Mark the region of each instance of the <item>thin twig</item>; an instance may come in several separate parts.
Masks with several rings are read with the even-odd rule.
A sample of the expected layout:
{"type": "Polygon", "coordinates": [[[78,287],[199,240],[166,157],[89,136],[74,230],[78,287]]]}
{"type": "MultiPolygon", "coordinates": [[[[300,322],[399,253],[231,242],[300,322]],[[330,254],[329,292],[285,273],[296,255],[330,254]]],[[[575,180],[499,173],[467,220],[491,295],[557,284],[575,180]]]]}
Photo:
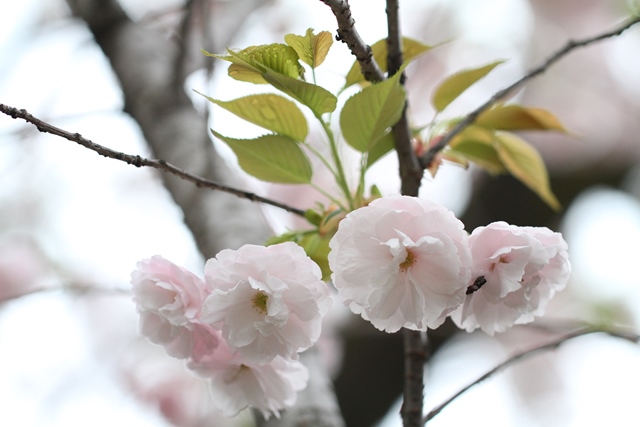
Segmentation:
{"type": "Polygon", "coordinates": [[[575,41],[571,40],[566,43],[566,45],[552,55],[540,65],[530,71],[521,78],[509,86],[497,92],[486,102],[470,113],[450,131],[435,145],[420,158],[420,162],[425,169],[429,168],[437,153],[446,147],[454,137],[460,133],[466,128],[475,122],[479,115],[491,107],[497,102],[505,98],[513,92],[535,77],[543,73],[552,65],[575,49],[580,47],[584,47],[596,42],[619,35],[640,21],[640,15],[629,20],[622,25],[611,31],[596,36],[575,41]]]}
{"type": "Polygon", "coordinates": [[[137,155],[131,155],[116,151],[95,143],[83,137],[78,133],[72,133],[56,127],[35,117],[23,109],[18,109],[0,103],[0,112],[10,116],[15,119],[22,119],[32,124],[41,132],[55,135],[77,143],[105,157],[121,161],[139,167],[145,166],[165,171],[193,183],[197,186],[229,193],[241,198],[274,206],[299,216],[304,216],[304,211],[270,199],[259,196],[253,193],[227,186],[218,183],[189,173],[163,160],[148,159],[137,155]]]}
{"type": "Polygon", "coordinates": [[[355,27],[355,21],[352,17],[350,7],[347,0],[319,0],[323,3],[330,7],[337,20],[338,26],[336,40],[346,43],[348,47],[359,63],[361,67],[362,74],[367,81],[374,82],[378,82],[384,80],[384,75],[374,58],[371,47],[364,42],[361,38],[355,27]]]}
{"type": "Polygon", "coordinates": [[[623,339],[637,344],[640,340],[640,335],[627,332],[603,329],[591,328],[586,328],[567,335],[551,342],[516,354],[479,377],[475,380],[428,413],[423,419],[423,423],[425,424],[441,412],[447,406],[460,396],[471,388],[506,368],[522,360],[543,352],[556,349],[565,342],[587,335],[595,333],[603,333],[613,337],[623,339]]]}

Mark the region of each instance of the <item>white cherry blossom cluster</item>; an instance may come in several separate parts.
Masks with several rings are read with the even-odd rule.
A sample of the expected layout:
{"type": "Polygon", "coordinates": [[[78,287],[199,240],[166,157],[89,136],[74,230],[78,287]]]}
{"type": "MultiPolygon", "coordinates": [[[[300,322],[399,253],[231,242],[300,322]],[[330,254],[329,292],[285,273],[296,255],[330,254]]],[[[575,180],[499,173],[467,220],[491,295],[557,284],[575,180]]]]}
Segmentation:
{"type": "Polygon", "coordinates": [[[333,273],[332,278],[340,299],[352,310],[381,330],[393,333],[401,328],[423,331],[440,326],[448,315],[460,327],[470,331],[479,328],[491,335],[515,325],[533,321],[535,316],[542,315],[551,297],[566,286],[571,271],[566,244],[561,235],[543,227],[519,227],[500,222],[477,228],[469,238],[462,223],[447,209],[431,201],[408,196],[390,196],[375,200],[367,206],[351,212],[341,222],[330,244],[329,264],[333,273]]]}
{"type": "Polygon", "coordinates": [[[298,360],[298,353],[312,346],[320,337],[322,317],[328,312],[332,301],[328,287],[321,279],[321,271],[299,245],[289,242],[267,247],[246,245],[237,250],[224,250],[205,264],[204,280],[159,256],[139,262],[131,280],[134,298],[140,317],[140,331],[152,342],[163,346],[169,355],[185,360],[189,368],[210,382],[213,403],[229,417],[250,406],[260,410],[267,419],[272,414],[278,417],[281,410],[294,405],[297,392],[305,388],[308,381],[308,371],[298,360]]]}
{"type": "MultiPolygon", "coordinates": [[[[385,332],[395,332],[402,328],[422,331],[439,327],[448,316],[460,327],[470,331],[480,328],[491,336],[516,324],[526,323],[543,314],[551,297],[566,286],[570,273],[567,246],[561,235],[546,228],[519,227],[500,222],[477,228],[470,236],[452,212],[432,201],[406,196],[388,196],[345,215],[330,243],[329,263],[338,298],[354,312],[385,332]]],[[[329,310],[332,301],[328,285],[321,280],[321,270],[296,243],[288,242],[267,247],[248,244],[237,250],[224,250],[205,264],[204,279],[158,256],[140,262],[132,275],[133,295],[140,317],[140,331],[152,342],[163,346],[169,355],[185,360],[189,368],[210,382],[214,405],[231,417],[249,406],[261,411],[267,418],[294,404],[297,392],[306,388],[309,371],[298,361],[298,353],[311,347],[320,337],[322,318],[329,310]]]]}

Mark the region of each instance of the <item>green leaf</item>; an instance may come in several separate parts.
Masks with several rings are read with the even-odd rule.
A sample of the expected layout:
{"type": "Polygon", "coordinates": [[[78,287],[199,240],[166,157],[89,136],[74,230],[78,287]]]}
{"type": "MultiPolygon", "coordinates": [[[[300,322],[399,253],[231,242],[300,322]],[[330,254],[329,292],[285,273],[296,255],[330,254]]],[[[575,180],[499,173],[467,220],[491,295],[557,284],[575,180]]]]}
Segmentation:
{"type": "Polygon", "coordinates": [[[237,52],[227,49],[228,55],[219,55],[213,54],[203,51],[206,55],[233,62],[228,71],[228,75],[236,80],[254,83],[263,84],[267,82],[263,77],[264,67],[268,68],[276,72],[290,77],[296,79],[303,75],[304,69],[299,62],[299,57],[295,50],[291,47],[284,44],[275,43],[268,45],[251,46],[237,52]]]}
{"type": "Polygon", "coordinates": [[[306,119],[303,114],[295,103],[281,96],[274,94],[257,94],[244,97],[229,101],[221,101],[201,94],[213,103],[249,122],[278,134],[282,134],[300,142],[304,141],[308,133],[308,125],[306,119]]]}
{"type": "Polygon", "coordinates": [[[381,198],[382,196],[382,195],[378,187],[374,184],[370,187],[370,196],[372,199],[381,198]]]}
{"type": "Polygon", "coordinates": [[[369,169],[372,165],[391,151],[395,149],[395,142],[393,132],[389,132],[381,138],[376,142],[373,145],[368,152],[367,159],[366,169],[369,169]]]}
{"type": "Polygon", "coordinates": [[[469,162],[475,163],[477,165],[488,172],[495,175],[505,172],[505,169],[494,147],[472,141],[464,141],[455,148],[446,151],[446,155],[449,160],[448,156],[454,156],[458,159],[463,160],[462,164],[469,162]]]}
{"type": "Polygon", "coordinates": [[[312,170],[309,160],[300,147],[293,139],[283,135],[266,135],[253,139],[235,139],[224,136],[212,130],[213,134],[228,145],[237,156],[240,167],[249,174],[264,181],[277,183],[302,184],[311,182],[312,170]]]}
{"type": "Polygon", "coordinates": [[[387,80],[367,87],[347,100],[340,114],[340,125],[343,136],[348,144],[361,153],[365,153],[372,149],[377,141],[384,137],[390,127],[394,125],[400,119],[405,104],[406,96],[405,90],[399,82],[401,71],[387,80]]]}
{"type": "Polygon", "coordinates": [[[333,39],[331,33],[323,31],[316,35],[313,34],[313,29],[309,28],[306,32],[305,36],[300,36],[293,34],[287,34],[284,38],[286,43],[294,49],[301,60],[313,68],[317,67],[323,63],[333,42],[333,39]]]}
{"type": "Polygon", "coordinates": [[[560,209],[561,205],[551,190],[547,171],[543,161],[540,155],[534,147],[516,135],[508,132],[497,132],[495,148],[503,164],[510,173],[533,191],[549,206],[556,211],[560,209]]]}
{"type": "Polygon", "coordinates": [[[546,110],[538,108],[531,108],[513,104],[508,105],[500,104],[486,111],[479,115],[475,123],[480,126],[493,129],[506,130],[554,130],[562,132],[566,132],[565,128],[553,114],[546,110]]]}
{"type": "Polygon", "coordinates": [[[293,242],[298,243],[302,237],[305,232],[297,231],[290,231],[281,235],[273,236],[267,239],[264,246],[269,246],[286,242],[293,242]]]}
{"type": "Polygon", "coordinates": [[[331,93],[325,89],[317,85],[292,78],[267,68],[263,75],[265,80],[274,87],[295,99],[310,108],[316,117],[320,117],[322,114],[334,111],[337,104],[337,98],[331,93]]]}
{"type": "Polygon", "coordinates": [[[304,248],[306,253],[313,261],[317,263],[321,270],[323,280],[330,280],[331,272],[328,261],[328,255],[330,251],[329,242],[332,236],[321,236],[317,233],[308,233],[297,243],[304,248]]]}
{"type": "MultiPolygon", "coordinates": [[[[205,55],[232,62],[228,69],[228,75],[236,80],[258,84],[265,84],[267,83],[262,76],[262,71],[254,65],[248,60],[243,59],[239,54],[227,49],[230,55],[223,55],[213,54],[203,50],[202,51],[205,55]]],[[[242,52],[249,51],[257,47],[253,46],[241,51],[242,52]]]]}
{"type": "Polygon", "coordinates": [[[253,67],[236,64],[231,64],[228,69],[228,75],[232,78],[236,80],[250,83],[259,84],[267,84],[266,80],[262,76],[261,72],[253,67]]]}
{"type": "Polygon", "coordinates": [[[322,274],[322,280],[330,280],[331,272],[328,262],[328,254],[330,250],[329,245],[332,235],[320,236],[317,230],[311,231],[291,231],[279,236],[271,237],[266,243],[267,246],[290,241],[296,243],[301,246],[312,260],[317,263],[321,270],[322,274]]]}
{"type": "Polygon", "coordinates": [[[472,162],[492,174],[498,174],[506,171],[495,147],[495,132],[478,126],[471,125],[453,139],[446,151],[446,157],[454,157],[455,161],[464,165],[468,162],[472,162]]]}
{"type": "Polygon", "coordinates": [[[503,60],[499,60],[481,67],[465,70],[455,73],[444,80],[435,90],[432,97],[432,104],[438,112],[442,111],[462,93],[479,80],[485,76],[497,66],[503,63],[503,60]]]}
{"type": "Polygon", "coordinates": [[[321,223],[322,219],[323,219],[322,214],[315,209],[307,209],[304,213],[304,217],[313,225],[317,226],[321,223]]]}
{"type": "MultiPolygon", "coordinates": [[[[406,65],[422,54],[432,49],[433,47],[407,37],[402,38],[403,55],[404,61],[403,65],[406,65]]],[[[387,39],[382,39],[371,46],[373,57],[383,72],[387,72],[387,39]]],[[[342,90],[354,84],[366,81],[365,80],[358,61],[354,61],[352,66],[347,75],[345,84],[342,90]]]]}

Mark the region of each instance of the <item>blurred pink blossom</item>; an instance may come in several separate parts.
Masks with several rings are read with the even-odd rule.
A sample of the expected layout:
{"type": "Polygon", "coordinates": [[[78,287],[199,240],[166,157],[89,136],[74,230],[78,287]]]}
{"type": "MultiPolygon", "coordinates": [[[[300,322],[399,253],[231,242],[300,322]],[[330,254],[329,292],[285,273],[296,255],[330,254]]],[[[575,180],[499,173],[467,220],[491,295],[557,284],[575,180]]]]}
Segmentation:
{"type": "Polygon", "coordinates": [[[278,355],[267,364],[254,364],[248,361],[223,340],[214,353],[206,360],[198,362],[189,362],[188,366],[200,376],[210,381],[210,391],[213,404],[227,416],[234,416],[247,407],[251,407],[260,411],[267,420],[273,414],[279,419],[280,410],[293,406],[297,397],[297,392],[306,388],[309,377],[307,368],[298,361],[288,360],[278,355]]]}
{"type": "Polygon", "coordinates": [[[3,239],[0,243],[0,301],[17,297],[45,287],[44,282],[50,272],[48,267],[46,258],[41,249],[35,241],[26,236],[14,236],[3,239]]]}
{"type": "Polygon", "coordinates": [[[208,260],[205,267],[205,279],[212,292],[203,305],[201,321],[221,329],[224,337],[231,346],[235,347],[245,360],[258,364],[268,363],[278,356],[294,360],[298,358],[298,353],[312,346],[320,336],[322,320],[332,303],[328,286],[322,281],[320,268],[309,258],[301,247],[291,242],[268,246],[246,245],[237,250],[223,250],[213,259],[208,260]]]}
{"type": "Polygon", "coordinates": [[[515,324],[529,323],[537,316],[543,315],[548,302],[556,292],[562,290],[567,284],[571,270],[568,258],[567,245],[561,235],[543,227],[518,227],[502,222],[496,222],[484,227],[480,227],[474,230],[469,240],[473,261],[471,281],[477,284],[486,282],[465,297],[465,302],[450,316],[459,327],[470,331],[479,328],[490,335],[504,331],[515,324]],[[477,278],[483,278],[481,282],[477,282],[477,278]]]}
{"type": "Polygon", "coordinates": [[[355,313],[370,321],[378,329],[393,333],[403,327],[422,331],[440,326],[448,314],[462,302],[469,279],[471,259],[468,244],[468,236],[459,220],[447,209],[431,201],[407,196],[388,196],[374,201],[369,205],[349,213],[340,223],[338,230],[330,243],[329,263],[333,272],[332,278],[341,300],[355,313]]]}
{"type": "Polygon", "coordinates": [[[205,426],[228,427],[239,425],[237,420],[231,420],[213,406],[208,391],[208,382],[188,372],[178,360],[159,353],[138,343],[137,348],[133,342],[134,348],[130,347],[126,355],[118,361],[117,366],[121,371],[122,378],[129,389],[134,395],[148,406],[155,409],[173,425],[179,427],[200,427],[205,426]]]}
{"type": "Polygon", "coordinates": [[[195,357],[199,358],[213,351],[219,342],[217,332],[207,325],[200,325],[198,319],[203,300],[209,293],[201,279],[186,269],[182,268],[159,256],[155,256],[150,259],[140,261],[133,272],[131,281],[134,298],[140,317],[140,332],[153,343],[163,345],[169,355],[179,358],[195,357]]]}

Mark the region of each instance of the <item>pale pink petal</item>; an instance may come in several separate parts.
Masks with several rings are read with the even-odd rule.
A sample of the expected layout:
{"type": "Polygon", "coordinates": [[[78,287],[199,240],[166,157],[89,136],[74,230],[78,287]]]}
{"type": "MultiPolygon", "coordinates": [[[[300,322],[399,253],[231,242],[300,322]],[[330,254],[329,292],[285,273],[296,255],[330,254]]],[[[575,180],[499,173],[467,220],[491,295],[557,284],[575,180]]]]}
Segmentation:
{"type": "Polygon", "coordinates": [[[252,407],[260,411],[267,420],[272,415],[279,417],[280,411],[292,406],[296,400],[297,392],[305,388],[308,382],[308,371],[300,362],[287,360],[279,356],[265,364],[253,364],[245,359],[232,348],[224,343],[221,343],[212,357],[203,363],[190,362],[188,366],[200,376],[209,380],[212,399],[214,405],[228,416],[233,416],[247,407],[252,407]]]}
{"type": "Polygon", "coordinates": [[[369,205],[350,213],[340,223],[338,230],[330,243],[329,263],[333,272],[332,279],[342,301],[353,311],[372,323],[378,329],[393,332],[403,327],[423,331],[440,325],[448,313],[462,301],[470,276],[471,257],[468,245],[468,237],[461,222],[447,209],[430,201],[408,196],[391,196],[375,200],[369,205]]]}
{"type": "Polygon", "coordinates": [[[218,333],[213,329],[199,324],[199,315],[203,301],[209,293],[203,281],[192,273],[159,256],[138,262],[137,269],[132,272],[132,290],[135,304],[140,316],[140,332],[152,342],[163,346],[170,356],[186,359],[190,357],[200,358],[212,352],[219,342],[218,333]]]}
{"type": "Polygon", "coordinates": [[[301,247],[291,242],[267,247],[246,245],[236,251],[222,250],[215,259],[208,261],[205,267],[205,276],[211,295],[205,300],[200,318],[204,322],[220,329],[224,338],[250,363],[266,364],[278,356],[293,360],[297,359],[298,353],[312,346],[319,337],[322,317],[329,309],[331,302],[327,285],[321,281],[321,269],[309,258],[301,247]]]}
{"type": "Polygon", "coordinates": [[[502,332],[515,324],[521,324],[533,321],[536,316],[542,316],[549,301],[557,291],[563,289],[568,281],[571,269],[568,256],[566,243],[560,234],[543,227],[519,227],[499,222],[475,229],[469,240],[473,261],[471,285],[478,277],[483,277],[487,281],[481,288],[466,296],[463,305],[451,314],[453,321],[460,327],[470,331],[479,328],[491,335],[497,332],[502,332]]]}

